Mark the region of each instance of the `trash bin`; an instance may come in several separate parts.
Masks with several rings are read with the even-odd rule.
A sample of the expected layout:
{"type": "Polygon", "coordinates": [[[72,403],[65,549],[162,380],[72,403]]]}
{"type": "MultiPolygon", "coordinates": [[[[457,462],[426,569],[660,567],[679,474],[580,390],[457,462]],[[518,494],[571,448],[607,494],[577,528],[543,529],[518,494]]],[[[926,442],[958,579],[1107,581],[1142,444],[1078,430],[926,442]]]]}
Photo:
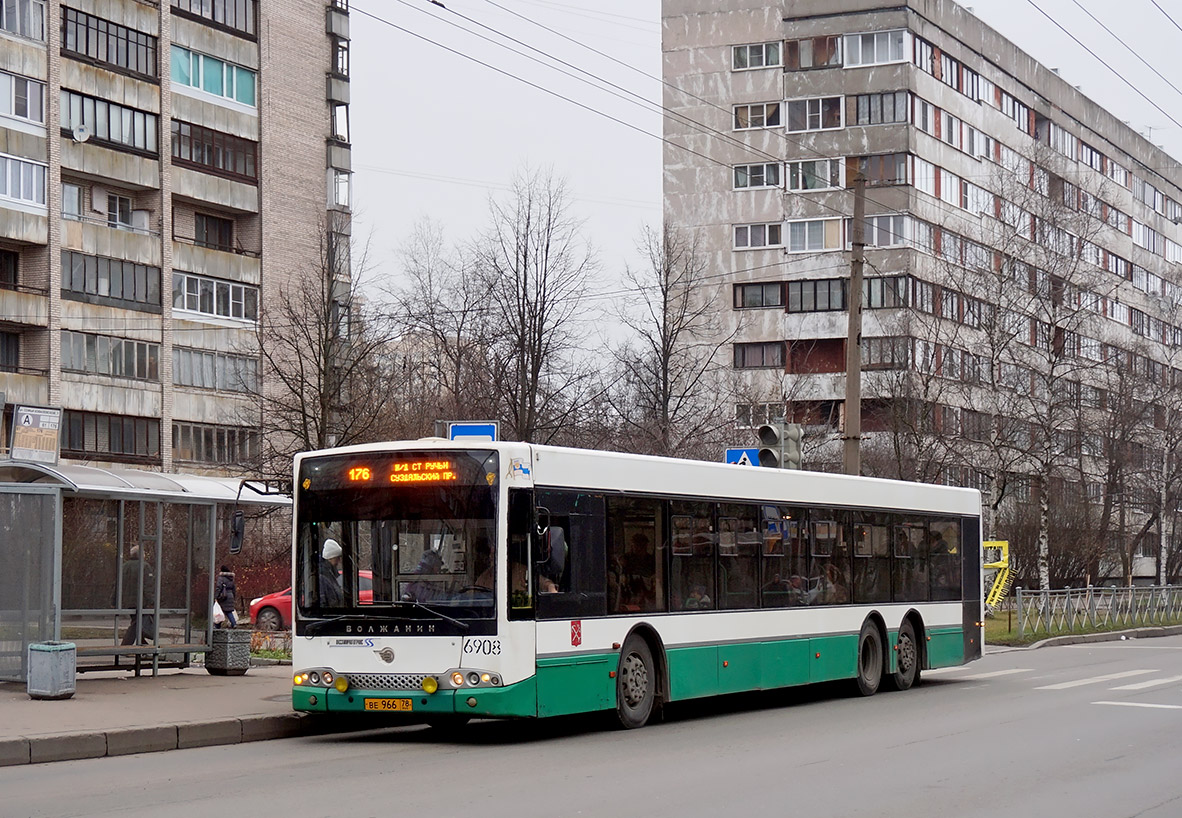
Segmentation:
{"type": "Polygon", "coordinates": [[[71,642],[50,641],[42,643],[31,643],[28,647],[28,666],[27,693],[31,698],[52,700],[67,699],[75,694],[76,668],[76,644],[71,642]]]}
{"type": "Polygon", "coordinates": [[[252,631],[247,629],[217,629],[213,631],[210,649],[206,655],[205,665],[208,672],[214,675],[244,675],[249,668],[252,631]]]}

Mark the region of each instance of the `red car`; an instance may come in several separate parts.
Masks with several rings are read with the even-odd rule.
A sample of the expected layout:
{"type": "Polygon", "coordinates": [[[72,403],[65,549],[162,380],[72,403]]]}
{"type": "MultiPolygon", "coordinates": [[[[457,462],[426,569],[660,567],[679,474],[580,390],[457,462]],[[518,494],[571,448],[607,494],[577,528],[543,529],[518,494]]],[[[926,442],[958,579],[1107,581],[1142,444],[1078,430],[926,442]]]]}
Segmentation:
{"type": "MultiPolygon", "coordinates": [[[[291,626],[292,618],[292,589],[290,588],[253,599],[249,607],[250,616],[255,628],[261,630],[281,630],[291,626]]],[[[359,600],[361,604],[373,604],[372,572],[368,570],[359,570],[359,600]]]]}

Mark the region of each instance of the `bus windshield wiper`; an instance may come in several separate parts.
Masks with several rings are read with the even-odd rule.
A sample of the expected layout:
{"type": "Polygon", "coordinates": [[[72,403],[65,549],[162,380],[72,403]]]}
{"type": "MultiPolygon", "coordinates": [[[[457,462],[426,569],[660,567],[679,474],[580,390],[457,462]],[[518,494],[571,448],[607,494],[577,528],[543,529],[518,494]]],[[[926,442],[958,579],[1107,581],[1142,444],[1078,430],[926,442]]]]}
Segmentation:
{"type": "Polygon", "coordinates": [[[407,605],[423,610],[460,627],[466,631],[470,628],[470,624],[454,618],[422,603],[414,600],[401,600],[396,604],[407,605]]]}
{"type": "Polygon", "coordinates": [[[305,634],[310,636],[315,634],[322,626],[335,622],[354,617],[356,615],[350,614],[343,614],[318,620],[307,625],[305,629],[305,634]]]}

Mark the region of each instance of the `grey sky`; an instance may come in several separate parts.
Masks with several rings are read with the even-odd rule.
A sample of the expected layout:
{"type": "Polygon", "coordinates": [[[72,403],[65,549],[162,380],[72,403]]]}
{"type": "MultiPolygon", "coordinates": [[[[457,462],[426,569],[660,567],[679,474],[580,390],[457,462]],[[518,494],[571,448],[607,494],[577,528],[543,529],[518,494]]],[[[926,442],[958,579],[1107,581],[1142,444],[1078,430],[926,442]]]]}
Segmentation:
{"type": "MultiPolygon", "coordinates": [[[[424,215],[443,224],[452,240],[465,240],[486,223],[488,195],[504,191],[518,168],[550,166],[568,181],[576,214],[586,220],[585,234],[599,250],[606,280],[617,282],[624,263],[639,264],[634,247],[641,226],[660,224],[661,142],[655,137],[662,130],[659,115],[491,44],[492,32],[465,33],[445,20],[473,28],[452,10],[654,101],[660,100],[660,83],[527,22],[533,20],[649,74],[660,75],[660,0],[444,0],[447,10],[426,0],[354,0],[352,18],[352,135],[358,236],[373,235],[374,279],[396,273],[396,249],[424,215]],[[630,128],[377,21],[368,13],[629,124],[630,128]]],[[[1182,32],[1148,0],[1033,0],[1168,113],[1159,112],[1038,12],[1031,0],[978,0],[968,3],[983,20],[1176,157],[1182,157],[1182,130],[1169,117],[1182,121],[1182,97],[1087,16],[1079,7],[1083,5],[1178,87],[1177,55],[1182,54],[1182,32]]],[[[1156,0],[1181,25],[1182,0],[1156,0]]]]}

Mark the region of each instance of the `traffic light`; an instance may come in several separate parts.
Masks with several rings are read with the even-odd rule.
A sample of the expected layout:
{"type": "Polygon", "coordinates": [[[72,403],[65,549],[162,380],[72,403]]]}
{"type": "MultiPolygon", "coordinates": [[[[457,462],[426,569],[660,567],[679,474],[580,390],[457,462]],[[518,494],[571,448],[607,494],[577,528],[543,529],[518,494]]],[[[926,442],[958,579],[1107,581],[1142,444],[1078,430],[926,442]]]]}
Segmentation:
{"type": "Polygon", "coordinates": [[[790,424],[781,419],[777,419],[759,427],[758,434],[761,446],[758,453],[760,466],[768,468],[778,468],[801,469],[802,442],[802,430],[800,424],[790,424]]]}

